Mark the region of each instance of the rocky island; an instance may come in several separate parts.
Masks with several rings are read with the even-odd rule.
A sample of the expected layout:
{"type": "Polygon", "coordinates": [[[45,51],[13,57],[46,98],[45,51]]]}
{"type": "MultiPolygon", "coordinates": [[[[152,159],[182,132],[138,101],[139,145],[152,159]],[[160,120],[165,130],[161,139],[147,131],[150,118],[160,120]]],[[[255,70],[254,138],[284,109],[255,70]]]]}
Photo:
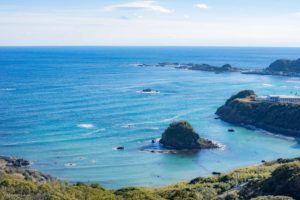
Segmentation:
{"type": "Polygon", "coordinates": [[[300,77],[300,59],[295,60],[279,59],[281,60],[277,60],[271,64],[267,68],[262,70],[258,70],[252,71],[242,72],[243,74],[247,74],[266,75],[276,75],[283,76],[300,77]]]}
{"type": "Polygon", "coordinates": [[[155,65],[141,64],[137,65],[140,67],[152,67],[150,66],[159,67],[170,67],[178,69],[182,69],[200,71],[213,72],[217,73],[236,72],[241,72],[242,70],[242,69],[234,67],[228,64],[226,64],[220,67],[207,64],[196,64],[192,63],[184,64],[168,62],[162,62],[164,63],[159,63],[155,65]]]}
{"type": "Polygon", "coordinates": [[[267,68],[260,70],[253,70],[244,68],[240,68],[234,67],[229,64],[226,64],[222,66],[215,66],[207,64],[199,64],[191,63],[183,64],[175,62],[164,62],[152,65],[150,64],[139,64],[136,66],[143,67],[170,67],[178,69],[182,69],[200,71],[213,72],[217,73],[239,72],[243,74],[266,75],[285,76],[296,77],[300,77],[300,59],[294,60],[283,59],[279,59],[270,64],[267,68]]]}
{"type": "Polygon", "coordinates": [[[218,109],[216,113],[221,119],[227,122],[232,123],[243,125],[250,125],[275,133],[292,136],[300,136],[300,106],[299,97],[277,96],[261,97],[257,97],[254,91],[250,90],[242,91],[228,99],[225,104],[218,109]]]}
{"type": "Polygon", "coordinates": [[[218,148],[218,145],[214,143],[211,141],[201,138],[196,131],[195,131],[190,123],[186,121],[178,121],[180,122],[175,122],[171,123],[167,129],[166,129],[162,135],[160,142],[163,146],[170,149],[183,150],[190,150],[205,149],[218,148]]]}

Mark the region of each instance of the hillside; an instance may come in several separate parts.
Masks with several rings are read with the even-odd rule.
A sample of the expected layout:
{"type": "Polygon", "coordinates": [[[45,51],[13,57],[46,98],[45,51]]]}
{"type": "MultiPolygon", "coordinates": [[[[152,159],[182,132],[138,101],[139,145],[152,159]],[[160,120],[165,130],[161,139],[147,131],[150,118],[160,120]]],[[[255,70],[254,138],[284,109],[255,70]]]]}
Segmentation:
{"type": "MultiPolygon", "coordinates": [[[[81,183],[72,184],[54,179],[41,180],[33,179],[29,176],[24,176],[25,172],[29,172],[27,168],[11,166],[4,160],[0,160],[0,199],[12,199],[16,200],[20,199],[37,199],[42,200],[46,199],[63,200],[145,200],[205,200],[224,199],[228,200],[247,199],[268,199],[281,200],[300,199],[300,195],[298,191],[300,190],[300,158],[294,159],[278,159],[277,161],[267,162],[260,165],[238,169],[230,173],[204,178],[199,177],[189,182],[183,182],[163,187],[155,188],[144,188],[130,187],[117,190],[108,190],[97,184],[88,185],[81,183]]],[[[39,172],[34,173],[41,174],[39,172]]]]}

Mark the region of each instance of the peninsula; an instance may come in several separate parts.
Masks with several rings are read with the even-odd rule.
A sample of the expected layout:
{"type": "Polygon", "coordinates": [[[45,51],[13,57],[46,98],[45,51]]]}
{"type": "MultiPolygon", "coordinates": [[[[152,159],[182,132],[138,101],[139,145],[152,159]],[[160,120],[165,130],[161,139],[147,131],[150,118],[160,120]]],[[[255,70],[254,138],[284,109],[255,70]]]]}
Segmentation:
{"type": "Polygon", "coordinates": [[[254,91],[250,90],[242,91],[228,99],[225,104],[218,109],[216,113],[223,120],[227,122],[232,123],[243,125],[250,125],[275,133],[292,136],[300,136],[300,97],[298,96],[268,95],[270,96],[257,96],[254,91]]]}

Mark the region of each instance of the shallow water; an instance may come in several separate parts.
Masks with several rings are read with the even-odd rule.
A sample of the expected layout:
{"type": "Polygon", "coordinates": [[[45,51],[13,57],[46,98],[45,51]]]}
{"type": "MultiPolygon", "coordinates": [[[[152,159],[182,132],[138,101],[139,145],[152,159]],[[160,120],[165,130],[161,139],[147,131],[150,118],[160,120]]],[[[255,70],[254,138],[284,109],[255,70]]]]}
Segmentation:
{"type": "Polygon", "coordinates": [[[228,171],[235,168],[281,157],[292,157],[299,156],[299,147],[298,139],[271,135],[261,130],[251,130],[231,125],[215,119],[215,111],[233,94],[244,89],[254,89],[259,94],[287,94],[300,92],[300,78],[245,75],[236,73],[228,74],[216,74],[207,72],[180,70],[169,68],[146,68],[134,67],[138,63],[154,64],[166,61],[185,63],[189,62],[219,65],[229,63],[237,67],[252,68],[262,68],[279,58],[287,58],[294,59],[300,57],[300,49],[276,48],[218,48],[172,47],[166,48],[148,47],[7,47],[0,47],[0,154],[21,157],[31,160],[34,168],[66,180],[73,181],[98,182],[110,188],[129,186],[152,186],[163,185],[181,180],[187,180],[200,176],[210,175],[212,171],[228,171]],[[205,150],[193,155],[152,153],[140,151],[141,147],[151,145],[151,139],[157,139],[169,123],[178,120],[188,120],[202,136],[223,144],[224,148],[216,150],[205,150]],[[137,92],[145,88],[151,88],[161,92],[153,94],[145,94],[137,92]],[[125,146],[125,151],[116,151],[115,146],[125,146]],[[234,128],[236,133],[227,132],[227,128],[234,128]]]}

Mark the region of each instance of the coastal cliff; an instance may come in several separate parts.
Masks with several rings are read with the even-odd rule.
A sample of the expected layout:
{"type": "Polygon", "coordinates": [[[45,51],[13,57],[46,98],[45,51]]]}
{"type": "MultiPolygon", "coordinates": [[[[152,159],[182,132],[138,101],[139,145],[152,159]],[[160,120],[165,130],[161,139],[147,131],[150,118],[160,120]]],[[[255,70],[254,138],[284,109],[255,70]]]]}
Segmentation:
{"type": "Polygon", "coordinates": [[[244,125],[252,125],[259,128],[264,129],[268,131],[285,135],[300,136],[300,104],[286,103],[277,103],[263,102],[255,101],[254,99],[256,96],[255,92],[250,90],[242,91],[228,99],[225,104],[218,109],[216,113],[223,120],[230,123],[234,123],[244,125]]]}

